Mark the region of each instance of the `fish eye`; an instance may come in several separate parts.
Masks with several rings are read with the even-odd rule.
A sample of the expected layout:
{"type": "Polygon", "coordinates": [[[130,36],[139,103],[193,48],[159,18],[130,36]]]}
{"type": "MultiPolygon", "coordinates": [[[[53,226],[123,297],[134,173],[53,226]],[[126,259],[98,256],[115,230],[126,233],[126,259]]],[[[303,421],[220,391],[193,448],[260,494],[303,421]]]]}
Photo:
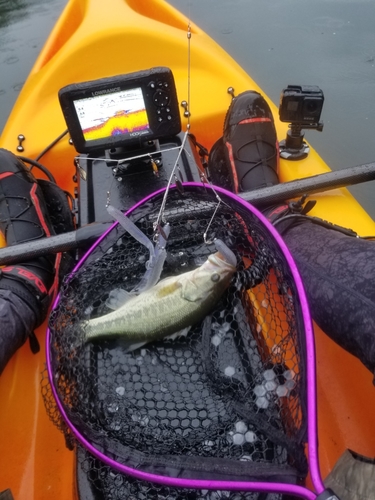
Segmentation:
{"type": "Polygon", "coordinates": [[[212,273],[211,280],[211,281],[216,282],[218,282],[220,279],[220,275],[218,273],[214,273],[213,275],[212,273]]]}

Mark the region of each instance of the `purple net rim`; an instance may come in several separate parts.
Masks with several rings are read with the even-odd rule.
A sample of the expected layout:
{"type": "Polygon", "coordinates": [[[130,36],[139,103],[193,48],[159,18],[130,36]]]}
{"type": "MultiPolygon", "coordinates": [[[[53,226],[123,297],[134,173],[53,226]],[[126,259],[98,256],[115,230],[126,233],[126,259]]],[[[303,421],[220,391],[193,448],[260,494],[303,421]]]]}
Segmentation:
{"type": "MultiPolygon", "coordinates": [[[[320,472],[318,457],[316,386],[316,377],[315,344],[312,323],[308,304],[303,284],[295,262],[283,239],[268,220],[253,206],[237,195],[222,188],[203,183],[187,182],[183,186],[209,189],[209,188],[230,198],[254,214],[261,221],[277,242],[287,261],[293,276],[299,296],[306,334],[307,394],[307,407],[308,457],[311,480],[317,494],[322,493],[325,489],[320,472]]],[[[46,357],[48,376],[54,398],[61,414],[70,430],[77,440],[92,454],[105,464],[125,474],[144,481],[179,488],[242,491],[286,493],[294,495],[310,500],[316,499],[316,494],[304,487],[296,485],[283,483],[274,483],[231,481],[221,481],[186,479],[164,476],[148,473],[123,465],[108,457],[91,444],[78,430],[69,419],[63,407],[54,384],[50,351],[51,332],[48,327],[46,338],[46,357]]],[[[115,223],[97,240],[76,265],[70,276],[78,270],[92,252],[119,222],[115,223]]],[[[127,216],[149,200],[165,192],[166,187],[152,193],[137,203],[127,211],[127,216]]],[[[52,309],[57,308],[60,298],[58,294],[52,309]]],[[[175,184],[168,189],[176,189],[175,184]]]]}

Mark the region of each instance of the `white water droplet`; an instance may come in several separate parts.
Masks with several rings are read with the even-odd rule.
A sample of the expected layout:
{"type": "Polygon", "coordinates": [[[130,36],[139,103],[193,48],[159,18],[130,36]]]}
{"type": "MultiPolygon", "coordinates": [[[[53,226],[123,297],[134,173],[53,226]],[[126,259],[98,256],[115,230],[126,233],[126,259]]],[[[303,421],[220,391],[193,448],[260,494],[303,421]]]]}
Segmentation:
{"type": "Polygon", "coordinates": [[[277,387],[276,392],[277,396],[279,397],[283,397],[287,396],[289,392],[286,386],[285,385],[281,385],[277,387]]]}
{"type": "Polygon", "coordinates": [[[278,385],[275,380],[270,380],[272,381],[268,381],[264,384],[265,390],[266,388],[267,392],[271,392],[275,391],[278,385]]]}
{"type": "Polygon", "coordinates": [[[291,380],[295,378],[295,373],[294,371],[290,369],[291,370],[286,370],[283,374],[284,378],[287,380],[291,380]]]}
{"type": "Polygon", "coordinates": [[[108,410],[108,412],[113,413],[117,412],[119,407],[118,406],[116,403],[113,403],[109,404],[107,408],[108,410]]]}
{"type": "Polygon", "coordinates": [[[266,381],[270,381],[275,379],[276,375],[273,369],[268,369],[263,372],[263,377],[266,381]]]}
{"type": "Polygon", "coordinates": [[[245,440],[245,439],[244,435],[240,433],[237,433],[233,435],[233,444],[237,445],[241,445],[244,444],[245,440]]]}
{"type": "Polygon", "coordinates": [[[284,385],[285,385],[286,388],[290,391],[296,386],[296,382],[293,380],[287,380],[284,385]]]}
{"type": "Polygon", "coordinates": [[[227,366],[229,367],[226,367],[224,372],[226,376],[230,377],[234,375],[235,373],[235,368],[231,366],[227,366]]]}
{"type": "Polygon", "coordinates": [[[238,421],[237,423],[236,421],[235,428],[236,432],[244,434],[247,430],[248,429],[246,423],[242,421],[238,421]]]}
{"type": "Polygon", "coordinates": [[[262,409],[267,409],[269,405],[269,402],[266,397],[259,397],[258,399],[257,397],[256,404],[257,406],[262,409]]]}
{"type": "Polygon", "coordinates": [[[219,346],[221,342],[221,338],[220,335],[216,334],[212,337],[211,342],[215,347],[219,346]]]}
{"type": "Polygon", "coordinates": [[[266,392],[267,392],[264,386],[262,385],[258,385],[254,387],[253,391],[256,396],[260,397],[265,396],[266,392]]]}
{"type": "Polygon", "coordinates": [[[252,443],[256,441],[257,439],[256,434],[252,431],[247,431],[245,435],[245,440],[250,443],[252,443]]]}

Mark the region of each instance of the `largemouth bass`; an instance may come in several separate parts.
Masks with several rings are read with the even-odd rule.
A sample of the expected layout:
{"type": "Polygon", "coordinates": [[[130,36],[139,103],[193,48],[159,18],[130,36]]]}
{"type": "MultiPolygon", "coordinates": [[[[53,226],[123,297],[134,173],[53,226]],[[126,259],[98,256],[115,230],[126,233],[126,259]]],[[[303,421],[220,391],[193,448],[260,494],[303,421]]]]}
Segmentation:
{"type": "Polygon", "coordinates": [[[168,336],[180,331],[202,320],[213,308],[228,286],[236,269],[236,257],[230,249],[221,242],[217,247],[219,251],[209,256],[206,262],[195,270],[164,279],[148,290],[132,298],[117,310],[100,317],[83,322],[86,341],[117,336],[121,336],[126,342],[141,344],[168,336]]]}

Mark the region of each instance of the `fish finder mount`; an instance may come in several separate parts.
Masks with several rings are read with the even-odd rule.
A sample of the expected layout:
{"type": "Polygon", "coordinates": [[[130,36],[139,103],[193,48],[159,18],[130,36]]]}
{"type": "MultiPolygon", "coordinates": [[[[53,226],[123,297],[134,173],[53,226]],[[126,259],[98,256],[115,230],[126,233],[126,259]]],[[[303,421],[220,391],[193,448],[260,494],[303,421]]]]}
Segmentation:
{"type": "Polygon", "coordinates": [[[285,140],[279,142],[280,157],[289,160],[299,160],[307,157],[310,149],[308,145],[304,140],[304,133],[301,129],[314,129],[319,131],[323,131],[323,124],[320,120],[321,113],[324,101],[324,96],[322,90],[316,86],[308,86],[290,85],[283,90],[280,97],[279,115],[280,121],[289,123],[289,129],[285,140]]]}
{"type": "MultiPolygon", "coordinates": [[[[180,109],[173,75],[170,69],[165,67],[155,67],[147,70],[91,81],[68,85],[59,91],[59,99],[72,142],[79,155],[76,159],[78,185],[76,192],[78,225],[108,220],[108,214],[105,208],[109,198],[111,203],[124,209],[129,208],[144,197],[167,184],[178,157],[178,152],[183,140],[181,129],[180,109]]],[[[188,138],[179,160],[180,178],[187,181],[199,180],[195,147],[188,138]]]]}

